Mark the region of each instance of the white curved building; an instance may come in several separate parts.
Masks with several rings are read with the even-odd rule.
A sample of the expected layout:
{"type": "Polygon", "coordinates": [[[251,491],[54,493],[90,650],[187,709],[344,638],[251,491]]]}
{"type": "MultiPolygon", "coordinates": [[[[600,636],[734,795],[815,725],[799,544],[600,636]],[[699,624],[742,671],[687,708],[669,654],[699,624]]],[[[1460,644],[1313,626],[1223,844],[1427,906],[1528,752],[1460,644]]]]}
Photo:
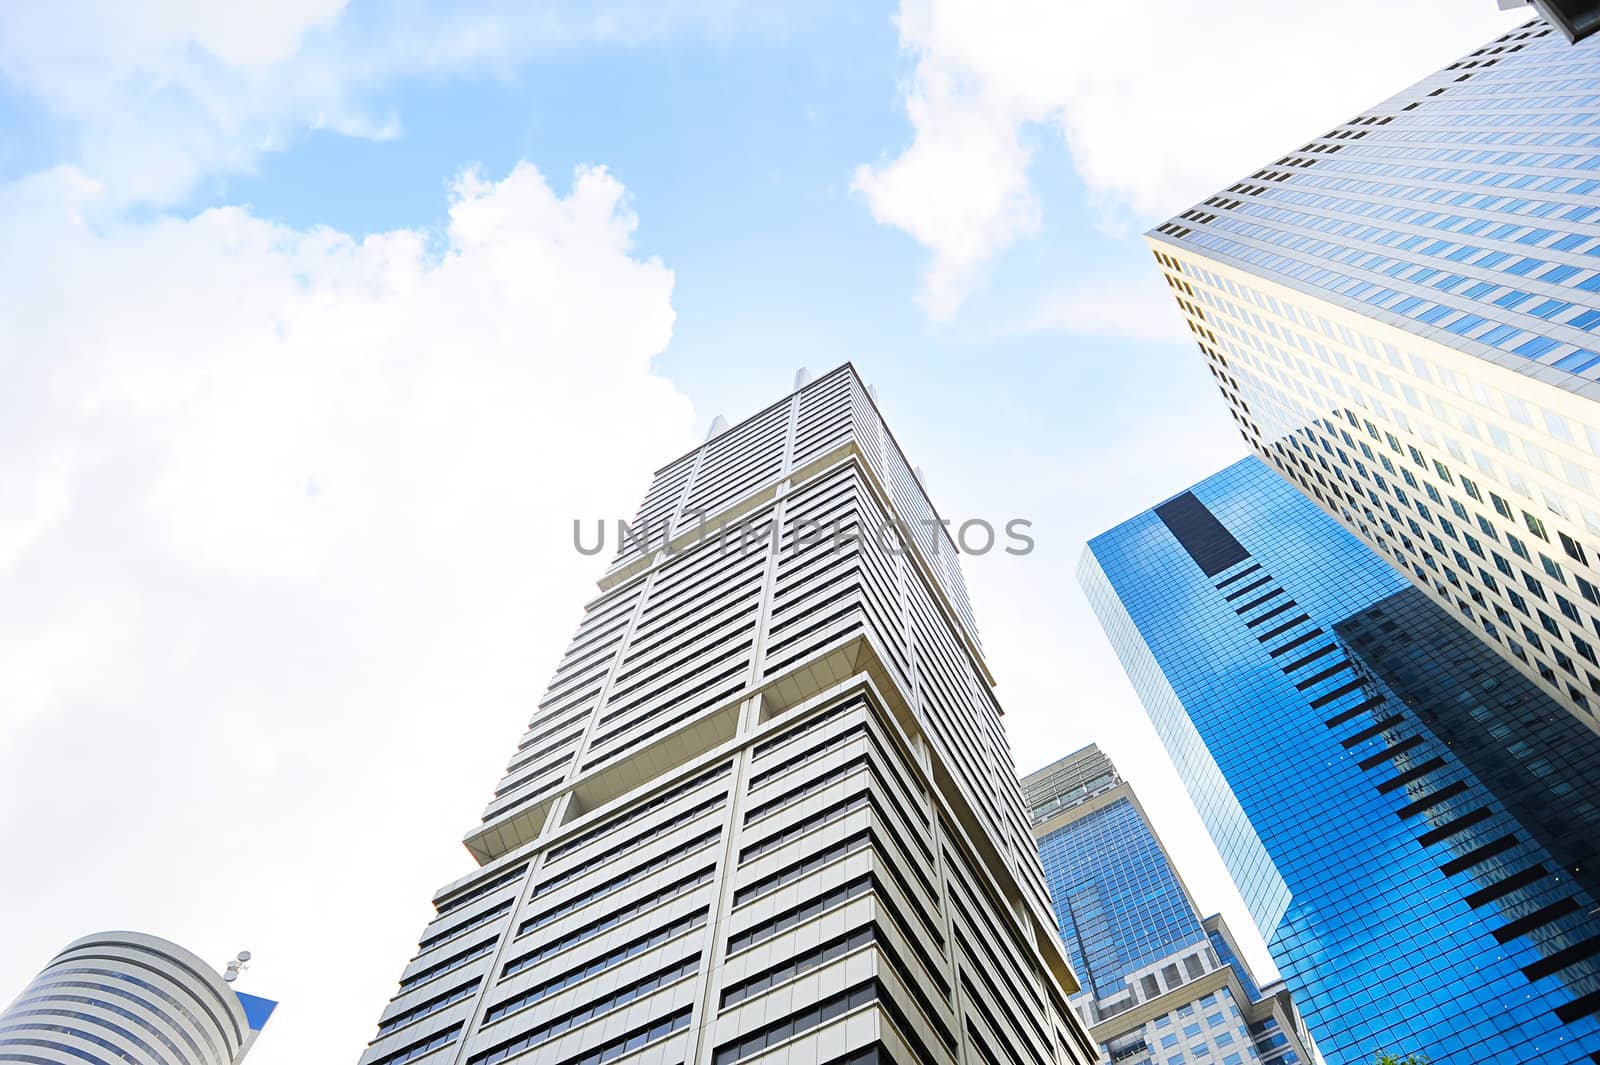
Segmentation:
{"type": "Polygon", "coordinates": [[[270,1001],[236,993],[209,965],[188,951],[166,940],[139,933],[121,931],[96,934],[77,940],[56,956],[0,1016],[0,1061],[46,1065],[233,1065],[241,1059],[274,1006],[270,1001]]]}

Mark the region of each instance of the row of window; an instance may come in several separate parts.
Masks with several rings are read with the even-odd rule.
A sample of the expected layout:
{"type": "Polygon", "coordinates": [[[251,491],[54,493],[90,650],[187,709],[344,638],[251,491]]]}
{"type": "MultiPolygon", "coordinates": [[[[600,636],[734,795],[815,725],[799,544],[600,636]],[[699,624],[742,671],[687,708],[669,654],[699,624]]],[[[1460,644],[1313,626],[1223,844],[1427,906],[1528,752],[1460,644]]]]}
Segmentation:
{"type": "Polygon", "coordinates": [[[484,1023],[492,1023],[532,1005],[546,998],[655,949],[678,937],[702,928],[708,920],[708,910],[701,909],[671,922],[591,960],[494,1004],[487,1012],[484,1023]]]}
{"type": "MultiPolygon", "coordinates": [[[[662,792],[643,802],[629,807],[627,811],[616,817],[611,818],[550,848],[546,854],[545,863],[553,863],[568,854],[594,841],[611,836],[649,814],[698,789],[729,772],[732,763],[724,761],[716,766],[662,792]]],[[[550,889],[551,884],[546,882],[539,885],[537,892],[541,893],[550,889]]]]}
{"type": "Polygon", "coordinates": [[[603,997],[560,1015],[516,1037],[474,1054],[468,1060],[468,1065],[494,1065],[526,1050],[546,1042],[671,984],[696,974],[700,963],[699,953],[637,979],[603,997]]]}
{"type": "Polygon", "coordinates": [[[722,829],[718,826],[703,834],[659,855],[630,867],[619,875],[595,885],[565,901],[525,920],[519,925],[518,935],[526,934],[584,907],[607,897],[703,849],[721,838],[722,829]]]}
{"type": "Polygon", "coordinates": [[[875,981],[868,981],[829,996],[806,1008],[741,1036],[738,1040],[717,1048],[712,1057],[713,1065],[727,1065],[755,1055],[769,1047],[785,1041],[847,1012],[876,1001],[883,994],[875,981]]]}
{"type": "Polygon", "coordinates": [[[420,970],[401,980],[399,990],[402,994],[449,972],[454,971],[489,953],[493,950],[496,940],[491,938],[480,942],[459,953],[420,970]]]}
{"type": "Polygon", "coordinates": [[[463,1025],[458,1023],[450,1026],[390,1053],[373,1060],[367,1065],[404,1065],[408,1062],[415,1060],[453,1043],[458,1039],[463,1025]]]}
{"type": "Polygon", "coordinates": [[[632,920],[641,914],[662,904],[696,890],[712,881],[715,870],[714,864],[698,870],[579,928],[546,943],[507,962],[502,971],[503,978],[525,970],[551,957],[632,920]]]}
{"type": "Polygon", "coordinates": [[[520,880],[527,871],[528,866],[525,862],[469,890],[451,897],[439,904],[436,908],[437,915],[442,916],[489,895],[520,880]]]}
{"type": "Polygon", "coordinates": [[[720,792],[691,807],[597,853],[589,856],[585,862],[577,864],[539,884],[533,894],[537,897],[579,878],[593,875],[599,868],[619,858],[635,853],[638,848],[681,828],[692,821],[724,806],[727,800],[727,792],[720,792]]]}
{"type": "Polygon", "coordinates": [[[436,1013],[470,997],[476,992],[481,983],[479,977],[471,980],[393,1016],[385,1020],[379,1025],[377,1037],[381,1038],[416,1021],[436,1013]]]}
{"type": "Polygon", "coordinates": [[[793,928],[810,921],[821,914],[854,899],[875,891],[875,880],[869,873],[855,878],[798,905],[757,922],[728,938],[725,954],[731,957],[793,928]]]}

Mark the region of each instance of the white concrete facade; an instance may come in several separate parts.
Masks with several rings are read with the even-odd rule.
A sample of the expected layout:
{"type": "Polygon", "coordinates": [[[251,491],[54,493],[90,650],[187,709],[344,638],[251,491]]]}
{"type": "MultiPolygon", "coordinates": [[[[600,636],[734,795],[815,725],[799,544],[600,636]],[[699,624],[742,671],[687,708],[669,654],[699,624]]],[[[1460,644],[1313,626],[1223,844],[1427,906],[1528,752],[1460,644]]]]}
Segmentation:
{"type": "Polygon", "coordinates": [[[660,470],[639,511],[638,535],[611,565],[483,818],[465,841],[482,868],[446,887],[362,1065],[527,1065],[807,1063],[1089,1063],[1095,1050],[1067,1003],[1076,986],[1059,943],[954,551],[927,498],[851,366],[822,376],[660,470]],[[913,524],[909,546],[883,530],[896,519],[913,524]]]}

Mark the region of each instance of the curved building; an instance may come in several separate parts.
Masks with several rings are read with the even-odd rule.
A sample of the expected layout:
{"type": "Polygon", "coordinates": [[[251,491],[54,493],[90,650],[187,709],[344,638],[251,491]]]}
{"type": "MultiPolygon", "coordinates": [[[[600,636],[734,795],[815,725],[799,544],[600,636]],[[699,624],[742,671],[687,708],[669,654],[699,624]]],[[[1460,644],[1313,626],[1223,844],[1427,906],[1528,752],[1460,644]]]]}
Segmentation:
{"type": "Polygon", "coordinates": [[[33,1065],[231,1065],[241,1060],[275,1003],[235,992],[206,962],[173,943],[141,933],[117,931],[83,937],[59,953],[0,1016],[0,1062],[24,1062],[33,1065]]]}

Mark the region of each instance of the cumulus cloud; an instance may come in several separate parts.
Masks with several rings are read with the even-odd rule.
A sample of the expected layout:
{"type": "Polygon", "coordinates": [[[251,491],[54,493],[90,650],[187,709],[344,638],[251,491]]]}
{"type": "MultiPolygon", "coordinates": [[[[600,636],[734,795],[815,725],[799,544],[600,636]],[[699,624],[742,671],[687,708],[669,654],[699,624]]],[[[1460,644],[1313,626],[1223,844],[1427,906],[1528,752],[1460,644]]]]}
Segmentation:
{"type": "Polygon", "coordinates": [[[635,221],[620,183],[601,168],[579,169],[564,193],[525,163],[503,177],[466,173],[454,182],[442,231],[398,230],[356,239],[335,230],[284,228],[235,207],[129,221],[83,173],[63,167],[1,190],[0,389],[0,835],[8,870],[0,895],[9,922],[0,988],[17,988],[67,940],[101,927],[136,927],[172,937],[221,963],[242,946],[258,953],[243,988],[287,1000],[257,1052],[261,1065],[353,1058],[364,1044],[427,915],[431,891],[473,867],[457,840],[475,820],[597,576],[572,545],[572,518],[630,513],[655,463],[692,445],[690,404],[650,367],[673,333],[672,272],[631,249],[635,221]]]}
{"type": "Polygon", "coordinates": [[[768,15],[748,12],[745,0],[599,0],[529,4],[514,0],[416,0],[407,4],[351,3],[347,0],[289,0],[268,4],[222,4],[200,0],[154,0],[136,5],[110,0],[14,0],[0,6],[0,77],[65,124],[62,138],[71,145],[71,161],[107,184],[107,195],[128,203],[176,203],[208,174],[247,170],[265,153],[281,148],[309,129],[322,129],[363,138],[398,136],[402,122],[383,102],[381,90],[398,79],[420,75],[512,78],[526,59],[582,44],[627,44],[664,37],[685,28],[714,35],[746,23],[772,22],[768,15]]]}
{"type": "Polygon", "coordinates": [[[1040,208],[1028,176],[1032,128],[1061,138],[1091,199],[1105,215],[1144,224],[1187,207],[1278,154],[1393,93],[1521,20],[1527,14],[1420,0],[1358,0],[1335,7],[1254,0],[1225,4],[1196,0],[1166,0],[1142,4],[1064,4],[1040,0],[902,0],[897,19],[902,47],[915,62],[904,93],[913,139],[903,153],[857,170],[855,184],[877,221],[904,230],[930,252],[921,303],[933,317],[950,317],[980,279],[984,262],[1040,227],[1040,208]]]}

